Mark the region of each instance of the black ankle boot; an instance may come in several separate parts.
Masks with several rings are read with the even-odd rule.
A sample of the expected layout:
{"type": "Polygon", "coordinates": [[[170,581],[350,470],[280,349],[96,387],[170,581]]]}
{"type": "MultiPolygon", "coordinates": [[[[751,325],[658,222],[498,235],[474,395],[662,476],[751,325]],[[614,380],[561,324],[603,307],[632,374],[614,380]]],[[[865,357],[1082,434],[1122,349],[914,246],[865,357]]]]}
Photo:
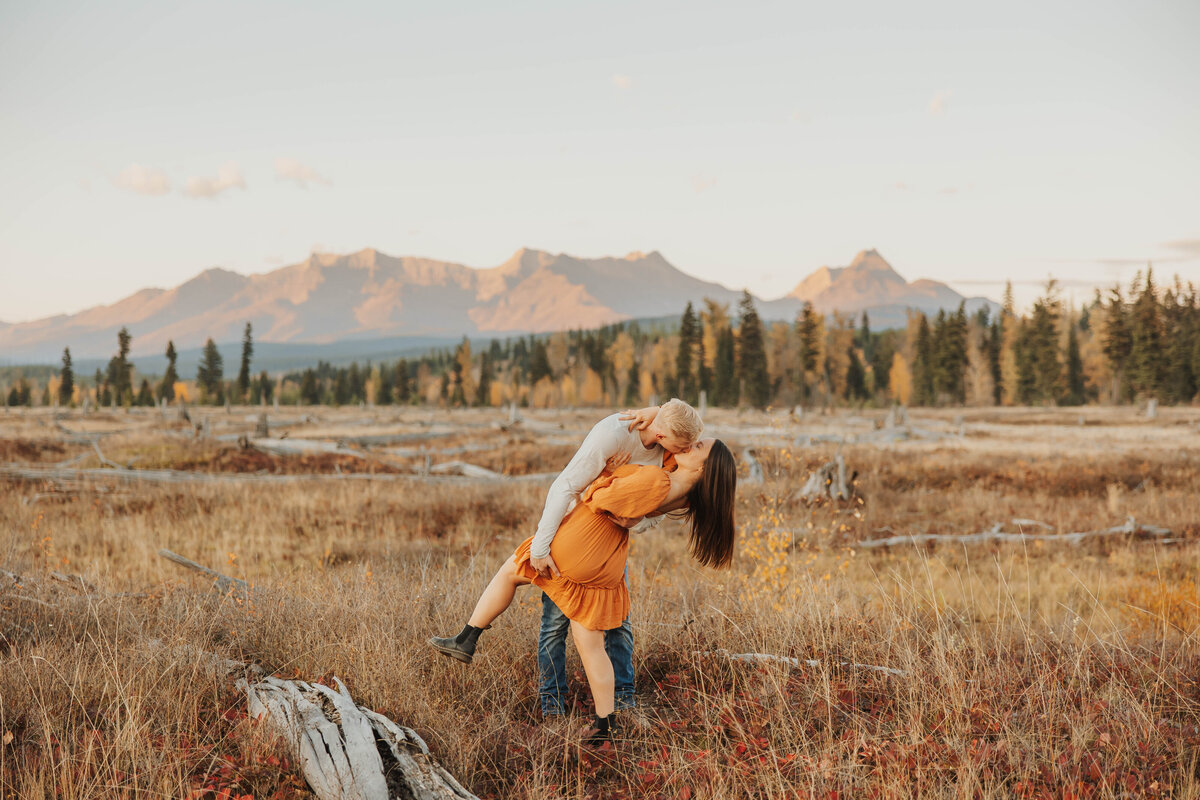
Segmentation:
{"type": "Polygon", "coordinates": [[[584,745],[590,747],[600,747],[606,742],[610,742],[612,738],[612,732],[610,724],[611,719],[611,715],[604,717],[596,716],[591,724],[584,731],[584,745]]]}
{"type": "Polygon", "coordinates": [[[455,637],[434,637],[429,640],[430,644],[441,653],[465,663],[471,663],[476,646],[477,639],[484,628],[478,628],[467,624],[455,637]]]}

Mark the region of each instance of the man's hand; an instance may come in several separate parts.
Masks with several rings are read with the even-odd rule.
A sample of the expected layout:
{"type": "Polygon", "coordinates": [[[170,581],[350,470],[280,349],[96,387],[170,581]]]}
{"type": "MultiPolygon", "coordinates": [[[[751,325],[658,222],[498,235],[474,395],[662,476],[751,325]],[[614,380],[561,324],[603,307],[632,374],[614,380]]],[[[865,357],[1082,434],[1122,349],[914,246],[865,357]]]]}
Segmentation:
{"type": "Polygon", "coordinates": [[[638,430],[644,430],[652,424],[659,410],[659,406],[653,406],[635,410],[624,410],[619,417],[620,420],[632,420],[629,426],[629,431],[638,430]]]}
{"type": "Polygon", "coordinates": [[[530,556],[530,564],[538,573],[544,577],[552,577],[557,578],[560,576],[560,572],[552,557],[548,553],[547,557],[542,558],[530,556]]]}
{"type": "Polygon", "coordinates": [[[610,472],[614,471],[619,467],[630,462],[631,456],[629,452],[619,452],[606,460],[606,470],[610,472]]]}
{"type": "Polygon", "coordinates": [[[628,529],[633,527],[639,523],[644,517],[627,517],[619,516],[610,512],[605,512],[607,516],[611,518],[615,522],[622,527],[628,529]]]}

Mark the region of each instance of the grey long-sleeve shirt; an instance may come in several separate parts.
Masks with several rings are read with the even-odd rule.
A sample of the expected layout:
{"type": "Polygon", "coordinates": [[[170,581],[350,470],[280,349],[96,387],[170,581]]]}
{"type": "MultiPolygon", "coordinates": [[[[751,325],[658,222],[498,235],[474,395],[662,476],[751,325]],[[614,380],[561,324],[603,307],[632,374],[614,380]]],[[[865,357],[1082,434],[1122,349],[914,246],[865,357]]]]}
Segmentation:
{"type": "Polygon", "coordinates": [[[582,493],[604,470],[607,459],[619,453],[630,453],[630,464],[662,466],[664,451],[658,444],[648,448],[642,445],[640,431],[629,431],[629,420],[619,420],[619,414],[614,414],[596,423],[572,459],[551,485],[540,521],[531,545],[531,556],[541,558],[549,555],[552,541],[562,520],[578,501],[582,493]]]}

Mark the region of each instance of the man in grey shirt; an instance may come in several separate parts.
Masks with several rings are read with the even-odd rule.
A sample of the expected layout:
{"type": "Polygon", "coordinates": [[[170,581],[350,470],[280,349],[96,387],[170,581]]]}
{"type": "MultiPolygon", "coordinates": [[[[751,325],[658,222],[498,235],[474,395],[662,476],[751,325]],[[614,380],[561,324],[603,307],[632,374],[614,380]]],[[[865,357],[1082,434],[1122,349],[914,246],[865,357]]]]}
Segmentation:
{"type": "MultiPolygon", "coordinates": [[[[626,415],[612,414],[594,426],[575,455],[549,488],[544,510],[530,548],[530,566],[546,576],[558,576],[559,572],[550,552],[552,542],[559,526],[587,487],[605,470],[627,463],[661,466],[665,454],[685,451],[698,439],[702,428],[701,416],[690,406],[677,398],[663,404],[626,415]]],[[[544,592],[543,609],[538,649],[540,680],[539,695],[544,716],[563,714],[566,710],[565,644],[570,621],[544,592]]],[[[628,618],[619,627],[605,632],[605,647],[614,668],[616,709],[634,707],[633,637],[628,618]]]]}

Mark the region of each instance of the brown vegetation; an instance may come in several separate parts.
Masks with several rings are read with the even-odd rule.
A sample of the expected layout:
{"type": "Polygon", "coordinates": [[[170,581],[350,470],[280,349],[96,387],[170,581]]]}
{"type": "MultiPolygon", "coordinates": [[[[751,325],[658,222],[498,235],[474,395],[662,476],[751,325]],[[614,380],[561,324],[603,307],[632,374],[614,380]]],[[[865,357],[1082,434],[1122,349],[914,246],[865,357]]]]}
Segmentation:
{"type": "MultiPolygon", "coordinates": [[[[483,638],[474,664],[468,668],[427,651],[425,637],[457,628],[497,565],[536,524],[546,484],[525,482],[318,480],[285,486],[0,482],[0,566],[22,576],[19,585],[0,575],[0,796],[38,797],[307,797],[287,748],[245,715],[245,702],[220,675],[179,654],[182,643],[250,662],[282,675],[345,680],[357,699],[418,730],[443,764],[482,798],[951,797],[1200,797],[1200,677],[1196,487],[1200,474],[1180,438],[1197,435],[1165,418],[1157,426],[1103,428],[1114,451],[1103,458],[1090,449],[1096,427],[987,417],[963,439],[841,446],[848,465],[860,472],[855,501],[807,505],[792,498],[808,472],[831,458],[837,445],[792,446],[798,431],[775,419],[717,414],[710,421],[733,445],[755,445],[766,479],[739,491],[739,547],[731,572],[702,571],[687,561],[681,530],[672,522],[634,541],[630,565],[640,711],[612,752],[581,754],[575,745],[589,699],[580,675],[572,683],[577,716],[566,725],[542,723],[536,693],[537,594],[529,589],[483,638]],[[1060,532],[1108,527],[1129,517],[1173,529],[1174,545],[1117,537],[1074,546],[1051,543],[854,551],[855,542],[893,532],[973,532],[1001,520],[1032,517],[1060,532]],[[208,583],[155,556],[163,546],[248,581],[256,588],[248,605],[210,593],[208,583]],[[728,652],[797,657],[799,665],[731,661],[728,652]],[[50,571],[82,574],[94,592],[53,581],[50,571]],[[854,668],[851,663],[890,667],[901,675],[854,668]]],[[[104,454],[118,463],[215,471],[332,472],[355,467],[315,456],[268,456],[227,444],[158,436],[149,427],[105,438],[104,454]]],[[[539,472],[560,468],[572,448],[531,437],[513,447],[451,456],[500,471],[539,472]]],[[[20,456],[38,426],[14,417],[10,461],[57,461],[76,452],[20,456]]],[[[555,415],[557,437],[581,434],[594,414],[555,415]]],[[[852,426],[846,417],[810,422],[805,435],[852,426]]],[[[333,455],[380,471],[374,461],[333,455]]],[[[485,420],[471,411],[448,420],[485,420]]],[[[931,414],[921,424],[950,422],[931,414]]]]}

